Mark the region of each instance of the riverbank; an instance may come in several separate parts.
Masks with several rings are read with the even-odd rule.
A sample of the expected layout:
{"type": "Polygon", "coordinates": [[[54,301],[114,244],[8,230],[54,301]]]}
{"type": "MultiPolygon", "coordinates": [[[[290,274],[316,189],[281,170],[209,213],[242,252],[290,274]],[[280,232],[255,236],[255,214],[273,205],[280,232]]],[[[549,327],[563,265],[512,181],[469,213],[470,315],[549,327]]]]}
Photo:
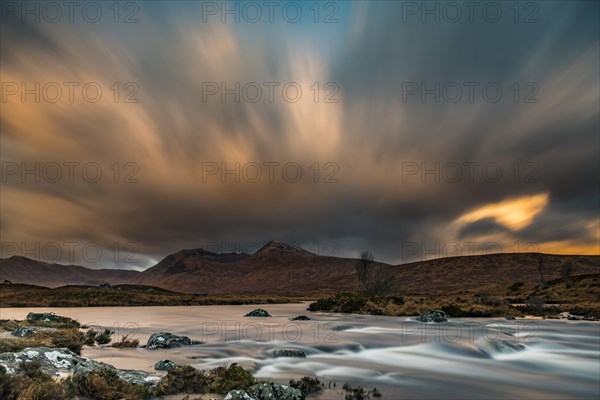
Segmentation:
{"type": "Polygon", "coordinates": [[[69,286],[54,288],[20,284],[0,284],[0,308],[17,307],[84,307],[151,306],[184,306],[217,305],[270,304],[278,304],[296,302],[307,299],[307,296],[283,295],[238,294],[230,295],[188,294],[171,291],[152,286],[134,285],[69,286]]]}

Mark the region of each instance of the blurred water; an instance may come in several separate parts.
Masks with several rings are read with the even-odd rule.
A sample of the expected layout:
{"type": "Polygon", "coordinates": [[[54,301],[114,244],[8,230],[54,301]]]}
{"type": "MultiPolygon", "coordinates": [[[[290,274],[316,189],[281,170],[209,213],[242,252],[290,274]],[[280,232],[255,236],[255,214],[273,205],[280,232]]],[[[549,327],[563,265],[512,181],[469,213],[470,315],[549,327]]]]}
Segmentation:
{"type": "Polygon", "coordinates": [[[115,330],[117,339],[126,334],[140,339],[142,345],[153,332],[166,331],[206,342],[200,345],[166,350],[118,349],[102,346],[84,349],[85,356],[123,368],[153,371],[155,361],[166,358],[181,364],[190,364],[200,369],[207,369],[236,362],[254,370],[256,376],[281,383],[307,375],[320,377],[325,383],[336,382],[338,389],[326,392],[320,398],[339,398],[339,387],[344,383],[358,384],[369,388],[378,387],[388,399],[440,398],[469,399],[530,398],[535,399],[597,398],[600,394],[600,325],[596,322],[552,320],[453,319],[447,324],[422,324],[411,318],[315,313],[306,312],[307,303],[297,304],[250,306],[139,307],[0,309],[0,318],[24,318],[29,311],[50,311],[77,319],[82,323],[115,330]],[[272,351],[280,346],[300,349],[307,354],[307,358],[275,358],[272,351]],[[271,312],[272,318],[244,318],[245,313],[261,306],[271,312]],[[312,321],[289,321],[290,316],[308,315],[312,321]]]}

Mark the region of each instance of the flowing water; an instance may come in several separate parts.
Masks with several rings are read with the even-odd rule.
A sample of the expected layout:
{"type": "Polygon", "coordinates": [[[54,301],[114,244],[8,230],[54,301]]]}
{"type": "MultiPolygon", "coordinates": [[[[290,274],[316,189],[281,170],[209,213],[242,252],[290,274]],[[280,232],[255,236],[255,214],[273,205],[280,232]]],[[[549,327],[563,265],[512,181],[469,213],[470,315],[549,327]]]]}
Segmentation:
{"type": "Polygon", "coordinates": [[[83,355],[121,368],[153,371],[154,362],[165,358],[202,369],[209,369],[235,362],[253,370],[256,377],[280,383],[304,376],[316,376],[332,387],[316,399],[341,399],[340,387],[344,383],[379,389],[387,399],[501,399],[539,399],[600,398],[600,327],[599,322],[553,320],[453,319],[447,324],[422,324],[412,318],[316,313],[305,311],[308,303],[279,305],[242,306],[139,307],[0,309],[0,318],[23,319],[29,311],[54,313],[74,318],[85,324],[113,329],[117,339],[126,334],[140,339],[141,346],[153,332],[166,331],[204,342],[200,345],[165,350],[119,349],[103,346],[84,348],[83,355]],[[272,352],[280,347],[300,349],[307,354],[307,358],[276,358],[272,352]],[[256,307],[263,307],[271,313],[271,318],[242,317],[256,307]],[[290,316],[307,315],[312,321],[289,321],[290,316]]]}

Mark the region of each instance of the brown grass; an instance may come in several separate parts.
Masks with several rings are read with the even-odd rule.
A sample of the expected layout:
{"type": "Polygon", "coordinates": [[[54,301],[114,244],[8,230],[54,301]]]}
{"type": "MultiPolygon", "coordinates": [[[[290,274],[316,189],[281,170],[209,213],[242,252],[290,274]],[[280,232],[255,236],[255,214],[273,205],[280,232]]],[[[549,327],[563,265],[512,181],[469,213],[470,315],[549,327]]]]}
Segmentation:
{"type": "Polygon", "coordinates": [[[600,319],[600,301],[597,290],[600,286],[600,273],[571,277],[568,283],[561,278],[546,282],[543,286],[530,283],[523,283],[504,285],[489,285],[476,289],[431,296],[403,296],[400,301],[400,296],[367,298],[357,293],[339,293],[335,296],[325,297],[310,305],[311,311],[323,311],[395,316],[412,316],[431,309],[441,309],[453,317],[491,317],[537,315],[541,316],[556,314],[562,311],[566,311],[576,315],[593,316],[600,319]],[[521,307],[515,304],[525,304],[521,307]]]}
{"type": "Polygon", "coordinates": [[[128,336],[130,335],[124,334],[120,341],[112,343],[110,347],[119,348],[136,348],[139,344],[139,339],[132,339],[128,336]]]}

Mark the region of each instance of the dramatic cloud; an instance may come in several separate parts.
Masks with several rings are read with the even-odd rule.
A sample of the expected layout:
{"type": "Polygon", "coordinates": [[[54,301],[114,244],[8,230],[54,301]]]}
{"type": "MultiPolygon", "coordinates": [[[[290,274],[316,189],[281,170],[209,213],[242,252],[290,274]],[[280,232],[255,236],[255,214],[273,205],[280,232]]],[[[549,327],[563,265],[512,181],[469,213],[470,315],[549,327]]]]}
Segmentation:
{"type": "Polygon", "coordinates": [[[508,200],[499,203],[489,204],[469,212],[458,218],[458,222],[467,222],[467,223],[479,221],[488,218],[492,218],[497,222],[513,230],[520,229],[530,225],[534,217],[544,210],[549,200],[548,192],[538,195],[522,197],[516,199],[508,200]]]}
{"type": "Polygon", "coordinates": [[[58,23],[20,13],[25,3],[34,10],[36,2],[19,2],[2,9],[0,77],[2,82],[1,136],[2,188],[0,195],[2,257],[15,254],[100,267],[143,268],[182,248],[206,247],[216,251],[253,251],[269,239],[289,241],[322,254],[355,256],[363,249],[371,249],[379,260],[396,263],[419,259],[433,248],[440,255],[452,244],[469,251],[540,251],[556,253],[599,253],[599,131],[600,103],[598,2],[541,2],[517,14],[502,2],[491,2],[502,9],[497,21],[477,8],[471,21],[465,8],[461,19],[454,23],[441,2],[438,15],[422,14],[422,2],[358,2],[321,3],[319,15],[305,3],[293,3],[303,11],[297,23],[289,3],[279,3],[270,22],[267,8],[258,17],[241,2],[145,2],[120,10],[120,15],[101,2],[102,19],[90,23],[78,10],[70,22],[65,11],[58,23]],[[240,22],[220,8],[238,9],[240,22]],[[130,15],[138,22],[122,23],[130,15]]]}

